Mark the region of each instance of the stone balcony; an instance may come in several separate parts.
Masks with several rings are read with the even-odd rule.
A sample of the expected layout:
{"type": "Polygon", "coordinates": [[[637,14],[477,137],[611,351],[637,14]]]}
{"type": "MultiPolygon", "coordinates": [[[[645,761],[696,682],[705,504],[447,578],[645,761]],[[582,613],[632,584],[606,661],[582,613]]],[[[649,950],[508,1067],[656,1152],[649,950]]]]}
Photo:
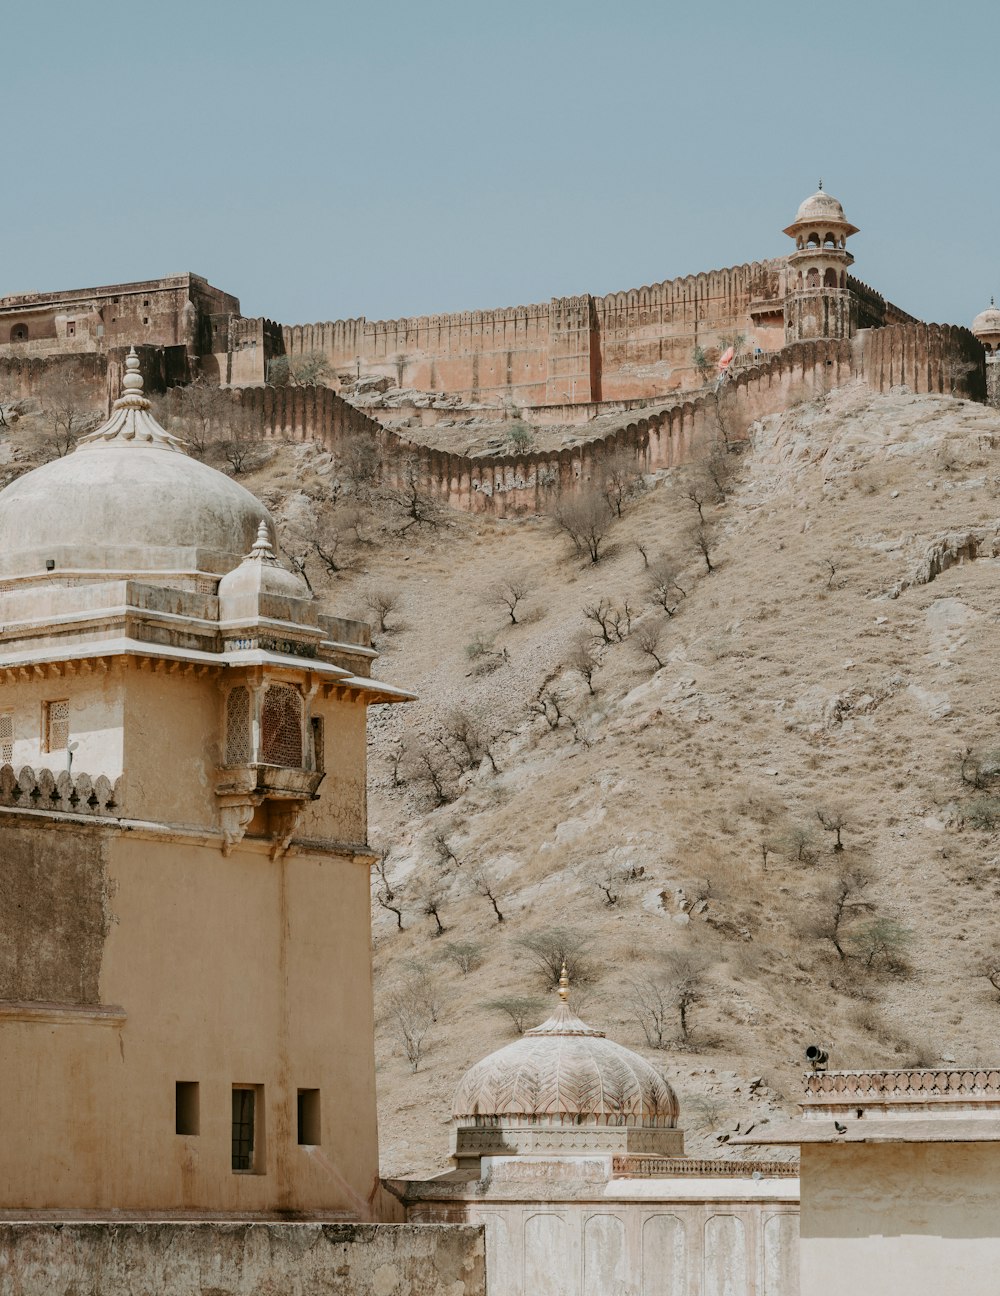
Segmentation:
{"type": "Polygon", "coordinates": [[[121,778],[113,782],[105,775],[94,777],[85,773],[74,774],[67,770],[57,772],[47,769],[36,770],[25,765],[16,771],[10,764],[0,766],[0,807],[68,813],[79,815],[119,817],[121,812],[121,778]]]}

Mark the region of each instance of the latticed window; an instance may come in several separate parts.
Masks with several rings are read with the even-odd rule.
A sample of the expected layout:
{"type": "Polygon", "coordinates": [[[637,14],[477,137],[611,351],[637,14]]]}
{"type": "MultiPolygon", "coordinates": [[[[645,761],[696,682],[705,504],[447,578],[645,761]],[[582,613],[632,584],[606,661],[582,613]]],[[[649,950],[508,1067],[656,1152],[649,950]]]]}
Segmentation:
{"type": "Polygon", "coordinates": [[[286,685],[271,685],[265,695],[261,713],[261,762],[288,768],[303,768],[303,700],[301,694],[293,687],[286,685]]]}
{"type": "Polygon", "coordinates": [[[234,688],[228,694],[226,705],[226,763],[230,766],[241,766],[250,764],[252,757],[252,734],[250,693],[247,687],[241,685],[234,688]]]}
{"type": "Polygon", "coordinates": [[[0,712],[0,764],[12,765],[13,761],[13,712],[9,711],[0,712]]]}
{"type": "Polygon", "coordinates": [[[45,752],[55,752],[65,750],[69,742],[69,699],[61,699],[44,702],[43,727],[43,744],[45,752]]]}

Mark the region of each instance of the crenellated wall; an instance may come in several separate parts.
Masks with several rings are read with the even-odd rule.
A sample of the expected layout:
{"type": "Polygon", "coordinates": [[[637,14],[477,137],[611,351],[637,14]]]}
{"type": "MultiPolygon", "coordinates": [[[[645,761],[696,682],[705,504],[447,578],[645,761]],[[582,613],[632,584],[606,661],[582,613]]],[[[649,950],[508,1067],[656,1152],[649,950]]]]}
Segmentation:
{"type": "Polygon", "coordinates": [[[328,388],[248,388],[232,395],[260,411],[267,435],[318,440],[336,453],[352,435],[372,436],[380,447],[385,482],[402,487],[412,475],[423,492],[452,507],[501,515],[544,511],[560,493],[604,480],[606,460],[624,450],[646,474],[684,463],[720,437],[738,442],[755,419],[817,396],[851,380],[861,380],[878,392],[905,384],[914,392],[953,394],[984,401],[986,394],[985,356],[981,345],[966,328],[913,322],[860,332],[853,340],[818,340],[793,344],[730,376],[719,390],[678,397],[674,405],[647,417],[624,412],[620,426],[604,436],[567,449],[471,458],[413,442],[360,413],[328,388]]]}
{"type": "Polygon", "coordinates": [[[741,333],[764,351],[782,343],[780,323],[783,259],[688,276],[602,297],[587,294],[509,308],[373,322],[363,318],[283,328],[284,346],[289,356],[321,352],[344,381],[364,375],[388,376],[400,386],[460,393],[471,399],[504,399],[523,406],[652,397],[693,385],[693,348],[719,345],[723,335],[741,333]],[[768,302],[771,310],[750,309],[768,302]]]}

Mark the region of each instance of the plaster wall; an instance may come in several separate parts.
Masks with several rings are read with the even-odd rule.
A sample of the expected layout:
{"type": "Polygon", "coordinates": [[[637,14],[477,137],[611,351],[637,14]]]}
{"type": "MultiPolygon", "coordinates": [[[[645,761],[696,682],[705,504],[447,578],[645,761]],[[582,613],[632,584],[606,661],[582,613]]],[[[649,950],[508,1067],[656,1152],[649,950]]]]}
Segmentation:
{"type": "Polygon", "coordinates": [[[0,681],[0,712],[10,712],[13,734],[13,766],[16,771],[27,764],[36,770],[47,768],[56,774],[67,768],[68,754],[64,746],[54,750],[46,750],[46,706],[55,701],[68,700],[70,742],[79,744],[72,757],[75,769],[89,773],[93,777],[103,774],[113,783],[123,770],[125,697],[124,678],[119,672],[96,671],[90,674],[0,681]]]}
{"type": "MultiPolygon", "coordinates": [[[[0,1167],[0,1211],[127,1211],[344,1212],[351,1218],[374,1218],[385,1204],[378,1182],[367,861],[305,851],[271,860],[265,844],[246,839],[227,858],[217,845],[86,824],[57,832],[2,811],[6,867],[22,878],[38,874],[38,848],[52,855],[52,904],[33,966],[22,958],[10,988],[28,1007],[0,1003],[5,1044],[0,1054],[0,1108],[4,1153],[0,1167]],[[259,1085],[255,1171],[235,1174],[231,1167],[231,1092],[233,1085],[259,1085]],[[319,1089],[321,1137],[316,1145],[298,1143],[297,1089],[319,1089]],[[199,1132],[175,1133],[175,1085],[179,1081],[199,1084],[199,1132]],[[93,921],[65,922],[60,915],[79,897],[93,921]]],[[[0,893],[0,925],[30,936],[15,888],[0,893]]]]}
{"type": "Polygon", "coordinates": [[[860,1296],[882,1296],[888,1290],[920,1296],[960,1293],[964,1296],[995,1296],[1000,1265],[1000,1230],[997,1226],[997,1202],[1000,1198],[1000,1145],[985,1143],[908,1143],[869,1145],[803,1145],[801,1149],[801,1296],[831,1296],[831,1292],[860,1296]]]}
{"type": "Polygon", "coordinates": [[[409,1205],[409,1220],[481,1223],[486,1227],[489,1296],[798,1296],[798,1205],[762,1192],[759,1200],[749,1200],[716,1185],[693,1190],[689,1183],[674,1197],[667,1181],[643,1182],[643,1200],[613,1200],[616,1184],[609,1185],[607,1199],[565,1202],[541,1200],[469,1202],[462,1207],[423,1203],[409,1205]]]}
{"type": "Polygon", "coordinates": [[[486,1284],[483,1241],[479,1229],[289,1223],[231,1223],[161,1224],[0,1224],[0,1295],[5,1296],[51,1296],[56,1292],[99,1292],[101,1296],[127,1296],[154,1292],[159,1296],[245,1296],[295,1292],[297,1296],[485,1296],[486,1284]]]}

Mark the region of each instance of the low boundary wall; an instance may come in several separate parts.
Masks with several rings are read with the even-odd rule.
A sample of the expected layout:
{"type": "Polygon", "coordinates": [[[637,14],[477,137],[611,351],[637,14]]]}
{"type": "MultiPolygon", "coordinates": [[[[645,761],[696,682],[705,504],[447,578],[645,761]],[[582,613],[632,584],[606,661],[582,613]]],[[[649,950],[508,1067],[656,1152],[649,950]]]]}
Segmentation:
{"type": "Polygon", "coordinates": [[[485,1296],[485,1250],[481,1226],[399,1225],[246,1222],[150,1223],[97,1222],[93,1223],[20,1222],[0,1224],[0,1296],[55,1296],[62,1293],[92,1293],[101,1296],[135,1296],[140,1292],[163,1296],[250,1296],[255,1293],[296,1293],[300,1296],[485,1296]]]}

